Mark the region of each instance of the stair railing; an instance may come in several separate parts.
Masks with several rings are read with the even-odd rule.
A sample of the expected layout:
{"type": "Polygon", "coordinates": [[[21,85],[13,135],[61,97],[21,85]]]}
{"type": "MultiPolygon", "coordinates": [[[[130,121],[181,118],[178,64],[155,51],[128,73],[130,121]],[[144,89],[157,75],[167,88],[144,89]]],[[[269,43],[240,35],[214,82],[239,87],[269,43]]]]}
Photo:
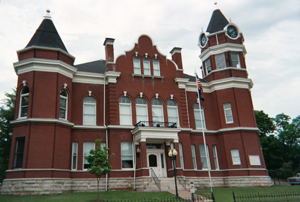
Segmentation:
{"type": "Polygon", "coordinates": [[[188,189],[186,185],[186,181],[184,177],[180,175],[178,171],[176,169],[177,178],[180,184],[182,185],[185,190],[189,190],[188,189]]]}
{"type": "Polygon", "coordinates": [[[159,190],[160,192],[161,190],[161,185],[160,181],[156,175],[153,169],[151,168],[150,167],[151,176],[153,179],[159,190]]]}

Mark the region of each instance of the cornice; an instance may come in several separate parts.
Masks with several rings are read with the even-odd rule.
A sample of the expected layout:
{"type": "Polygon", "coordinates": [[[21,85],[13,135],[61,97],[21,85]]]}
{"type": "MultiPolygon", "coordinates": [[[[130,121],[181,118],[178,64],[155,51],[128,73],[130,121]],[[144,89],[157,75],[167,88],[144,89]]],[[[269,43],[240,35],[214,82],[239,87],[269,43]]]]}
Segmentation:
{"type": "Polygon", "coordinates": [[[85,129],[100,130],[104,130],[107,128],[105,126],[101,126],[91,125],[75,125],[74,124],[73,129],[85,129]]]}
{"type": "Polygon", "coordinates": [[[77,70],[78,69],[66,63],[59,60],[42,59],[38,58],[28,58],[30,59],[22,60],[13,64],[16,74],[18,75],[29,72],[34,71],[48,72],[52,72],[59,73],[72,79],[74,75],[77,70]]]}
{"type": "Polygon", "coordinates": [[[178,84],[178,88],[181,89],[185,89],[186,87],[187,82],[188,84],[189,79],[187,78],[176,78],[174,79],[177,84],[178,84]]]}
{"type": "MultiPolygon", "coordinates": [[[[232,127],[228,128],[224,128],[217,130],[209,130],[205,129],[204,132],[205,133],[219,133],[224,132],[239,131],[243,130],[244,131],[255,131],[260,132],[259,128],[255,127],[232,127]]],[[[192,130],[191,133],[202,133],[202,129],[195,129],[197,130],[192,130]]]]}
{"type": "Polygon", "coordinates": [[[22,119],[17,119],[13,121],[11,121],[12,126],[13,125],[15,124],[26,123],[32,122],[45,123],[55,123],[69,126],[73,127],[74,125],[73,123],[63,120],[59,119],[55,119],[39,118],[20,118],[22,119]]]}
{"type": "Polygon", "coordinates": [[[108,125],[107,128],[110,129],[134,129],[134,126],[128,125],[108,125]]]}
{"type": "Polygon", "coordinates": [[[202,61],[204,61],[212,55],[214,55],[230,51],[235,52],[243,52],[245,55],[247,52],[245,46],[241,44],[229,43],[223,43],[218,45],[212,46],[208,48],[199,55],[201,56],[199,56],[202,61]]]}
{"type": "MultiPolygon", "coordinates": [[[[231,78],[226,78],[212,81],[207,83],[202,82],[203,92],[206,93],[211,93],[215,91],[220,90],[231,88],[237,88],[250,89],[253,87],[253,83],[251,79],[245,78],[233,77],[229,77],[231,78]]],[[[197,92],[197,86],[196,82],[189,82],[185,84],[186,88],[186,91],[191,92],[197,92]]],[[[237,68],[233,68],[231,69],[235,69],[237,68]]]]}
{"type": "Polygon", "coordinates": [[[76,58],[67,52],[59,48],[42,47],[40,47],[42,46],[32,46],[19,50],[17,50],[17,54],[19,54],[33,49],[48,50],[53,51],[57,51],[67,56],[73,58],[71,59],[75,59],[76,58]]]}
{"type": "Polygon", "coordinates": [[[97,73],[85,72],[77,71],[75,74],[73,79],[72,82],[76,83],[80,83],[97,84],[104,84],[104,80],[105,78],[104,74],[97,73]]]}
{"type": "Polygon", "coordinates": [[[117,78],[120,76],[121,72],[108,71],[104,73],[104,75],[106,79],[106,84],[109,83],[117,83],[117,78]]]}

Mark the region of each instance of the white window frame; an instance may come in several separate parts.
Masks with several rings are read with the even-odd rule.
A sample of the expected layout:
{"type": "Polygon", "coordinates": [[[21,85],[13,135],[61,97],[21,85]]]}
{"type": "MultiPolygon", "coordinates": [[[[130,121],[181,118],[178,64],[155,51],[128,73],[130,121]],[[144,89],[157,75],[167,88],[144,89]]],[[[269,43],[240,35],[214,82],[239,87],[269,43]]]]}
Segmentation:
{"type": "Polygon", "coordinates": [[[226,122],[226,124],[230,124],[234,123],[232,112],[231,104],[229,103],[224,103],[223,105],[225,118],[226,122]]]}
{"type": "Polygon", "coordinates": [[[239,53],[237,52],[231,52],[232,66],[236,68],[241,68],[239,56],[239,53]],[[233,55],[236,55],[237,56],[237,60],[235,60],[233,59],[233,55]],[[232,64],[235,62],[237,62],[237,65],[235,66],[232,64]]]}
{"type": "Polygon", "coordinates": [[[119,117],[120,125],[132,125],[132,115],[131,100],[127,97],[121,97],[119,101],[119,117]],[[122,111],[124,111],[120,109],[125,108],[123,109],[128,108],[129,106],[129,112],[128,114],[120,112],[122,111]],[[125,102],[125,100],[128,101],[130,102],[125,102]]]}
{"type": "Polygon", "coordinates": [[[200,144],[199,147],[200,152],[200,156],[201,162],[202,170],[207,170],[211,168],[210,161],[209,152],[208,145],[206,145],[206,152],[205,151],[204,145],[202,144],[200,144]],[[202,162],[205,162],[206,164],[208,163],[207,167],[204,167],[202,162]],[[200,148],[203,147],[203,149],[200,148]],[[207,160],[208,157],[208,162],[207,160]],[[201,152],[202,151],[204,152],[201,152]],[[207,155],[206,153],[207,152],[207,155]]]}
{"type": "Polygon", "coordinates": [[[178,107],[177,103],[173,100],[168,100],[167,103],[168,120],[168,122],[176,122],[178,127],[179,125],[180,127],[179,120],[178,107]],[[175,110],[176,111],[176,115],[174,116],[170,116],[172,110],[175,110]],[[172,121],[172,120],[176,120],[177,121],[172,121]]]}
{"type": "Polygon", "coordinates": [[[59,119],[62,119],[67,120],[68,103],[68,94],[67,90],[63,89],[62,88],[60,94],[59,98],[60,96],[59,105],[59,119]],[[65,108],[61,107],[61,99],[65,99],[65,108]],[[64,110],[64,117],[60,117],[60,111],[61,109],[64,110]],[[62,95],[62,91],[65,91],[66,92],[66,96],[62,95]]]}
{"type": "Polygon", "coordinates": [[[82,169],[85,170],[87,170],[87,168],[84,168],[85,159],[85,155],[86,156],[90,155],[89,151],[90,153],[90,149],[88,152],[85,152],[85,149],[87,145],[88,144],[92,145],[93,143],[93,148],[91,149],[95,149],[95,142],[83,142],[83,163],[82,167],[83,165],[82,169]]]}
{"type": "Polygon", "coordinates": [[[241,165],[241,161],[239,153],[239,150],[237,149],[231,149],[231,153],[232,161],[233,165],[241,165]]]}
{"type": "Polygon", "coordinates": [[[156,76],[160,76],[160,65],[159,60],[155,59],[153,61],[153,75],[156,76]]]}
{"type": "Polygon", "coordinates": [[[71,162],[71,170],[77,170],[78,158],[78,142],[72,142],[72,155],[71,159],[72,157],[71,162]],[[74,167],[75,164],[75,169],[74,167]]]}
{"type": "Polygon", "coordinates": [[[83,101],[83,125],[96,125],[96,102],[95,98],[91,97],[85,97],[83,101]],[[88,114],[85,109],[87,107],[92,107],[94,108],[94,112],[88,114]],[[85,122],[85,117],[94,117],[92,122],[89,123],[85,122]],[[93,99],[93,102],[87,102],[88,99],[93,99]]]}
{"type": "Polygon", "coordinates": [[[22,88],[20,95],[19,110],[18,117],[21,118],[27,118],[28,113],[29,97],[29,90],[28,86],[26,86],[22,88]],[[26,116],[22,116],[22,110],[25,108],[27,108],[27,111],[26,116]],[[28,99],[28,101],[27,105],[22,106],[23,101],[23,97],[24,99],[28,99]],[[22,92],[26,89],[28,89],[28,93],[24,93],[22,92]]]}
{"type": "Polygon", "coordinates": [[[133,59],[134,73],[135,74],[141,74],[140,61],[141,60],[137,57],[134,57],[133,59]]]}
{"type": "Polygon", "coordinates": [[[195,125],[196,129],[200,129],[204,128],[204,129],[206,128],[205,117],[203,106],[200,103],[201,111],[199,108],[199,103],[195,103],[194,106],[194,111],[195,125]],[[200,115],[200,119],[199,120],[198,115],[200,115]]]}
{"type": "Polygon", "coordinates": [[[217,146],[216,145],[212,145],[213,149],[213,153],[215,166],[215,169],[218,170],[220,169],[219,166],[218,156],[217,151],[217,146]]]}
{"type": "Polygon", "coordinates": [[[195,170],[199,169],[197,167],[197,162],[196,153],[195,146],[193,143],[191,146],[192,154],[192,156],[194,169],[195,170]]]}
{"type": "Polygon", "coordinates": [[[182,143],[179,143],[179,154],[180,158],[181,168],[184,169],[184,163],[183,148],[182,143]]]}
{"type": "Polygon", "coordinates": [[[161,122],[158,124],[163,125],[164,119],[163,109],[163,105],[161,101],[162,100],[157,99],[153,99],[155,100],[152,100],[152,115],[153,127],[156,122],[161,122]],[[154,109],[156,109],[160,110],[161,114],[161,116],[160,116],[155,115],[154,117],[155,112],[154,114],[154,109]],[[157,118],[157,120],[154,120],[154,118],[157,118]]]}
{"type": "Polygon", "coordinates": [[[138,98],[136,101],[136,122],[138,123],[140,121],[147,121],[143,124],[147,124],[148,126],[148,108],[147,101],[143,98],[138,98]],[[147,114],[141,114],[141,112],[142,111],[138,110],[142,108],[146,113],[147,114]],[[141,117],[144,117],[145,120],[141,120],[141,117]],[[138,103],[139,100],[143,102],[142,103],[138,103]]]}
{"type": "Polygon", "coordinates": [[[134,162],[133,149],[133,143],[131,142],[121,142],[121,167],[122,170],[132,170],[134,166],[134,162]],[[123,163],[124,157],[126,161],[127,160],[132,161],[132,167],[124,168],[123,167],[123,163]],[[127,144],[126,148],[127,147],[131,148],[131,154],[122,154],[122,147],[125,147],[126,143],[127,144]]]}
{"type": "Polygon", "coordinates": [[[260,156],[258,155],[249,155],[249,161],[251,166],[261,166],[260,156]]]}
{"type": "Polygon", "coordinates": [[[26,142],[25,141],[25,137],[18,137],[17,139],[16,137],[15,150],[14,155],[13,168],[16,169],[21,169],[23,167],[24,159],[25,146],[26,142]],[[24,139],[23,151],[19,151],[19,146],[21,138],[23,141],[24,139]],[[20,167],[18,166],[17,168],[17,162],[19,159],[21,153],[22,155],[22,163],[20,167]]]}
{"type": "Polygon", "coordinates": [[[143,60],[144,74],[145,75],[151,75],[151,73],[150,60],[148,58],[144,58],[143,60]]]}
{"type": "Polygon", "coordinates": [[[222,69],[226,68],[226,63],[225,54],[223,53],[219,54],[216,54],[215,57],[216,65],[217,69],[222,69]]]}
{"type": "Polygon", "coordinates": [[[208,74],[212,71],[211,66],[210,60],[208,57],[208,59],[204,61],[206,69],[206,74],[208,74]],[[208,67],[209,67],[209,68],[208,69],[208,67]]]}

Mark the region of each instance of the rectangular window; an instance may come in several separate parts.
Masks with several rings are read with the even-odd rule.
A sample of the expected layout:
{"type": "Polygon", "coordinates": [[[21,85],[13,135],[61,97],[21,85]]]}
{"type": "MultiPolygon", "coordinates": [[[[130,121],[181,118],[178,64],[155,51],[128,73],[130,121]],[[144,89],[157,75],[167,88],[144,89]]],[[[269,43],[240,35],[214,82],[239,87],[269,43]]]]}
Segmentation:
{"type": "Polygon", "coordinates": [[[205,151],[204,145],[199,145],[200,151],[200,155],[201,159],[202,169],[206,169],[210,168],[210,165],[209,152],[207,144],[206,147],[207,155],[205,151]],[[207,161],[209,165],[209,166],[208,168],[207,161]]]}
{"type": "Polygon", "coordinates": [[[153,59],[153,70],[154,76],[160,76],[160,67],[159,62],[156,58],[154,61],[153,59]]]}
{"type": "Polygon", "coordinates": [[[219,170],[219,164],[218,160],[217,149],[216,145],[213,145],[213,153],[214,157],[215,169],[218,170],[219,170]]]}
{"type": "Polygon", "coordinates": [[[239,54],[237,53],[231,53],[232,65],[232,66],[237,68],[241,68],[240,65],[239,58],[239,54]]]}
{"type": "Polygon", "coordinates": [[[192,155],[193,163],[195,171],[196,169],[197,171],[197,163],[196,156],[195,145],[191,145],[192,155]]]}
{"type": "Polygon", "coordinates": [[[179,152],[180,156],[181,168],[184,169],[184,163],[183,150],[182,143],[179,143],[179,152]]]}
{"type": "Polygon", "coordinates": [[[90,155],[90,150],[95,149],[95,143],[93,142],[84,142],[83,145],[83,169],[86,169],[90,167],[91,166],[85,158],[86,156],[90,155]]]}
{"type": "Polygon", "coordinates": [[[133,152],[132,143],[130,142],[121,142],[121,154],[122,168],[133,168],[133,152]]]}
{"type": "Polygon", "coordinates": [[[16,138],[15,152],[14,155],[14,163],[13,167],[16,168],[22,168],[23,161],[23,157],[25,144],[25,137],[20,137],[22,138],[16,138]]]}
{"type": "Polygon", "coordinates": [[[233,165],[241,165],[240,155],[239,154],[239,150],[237,149],[232,149],[231,152],[232,159],[233,165]]]}
{"type": "Polygon", "coordinates": [[[140,59],[136,57],[133,59],[134,65],[134,74],[141,74],[140,63],[140,59]]]}
{"type": "Polygon", "coordinates": [[[226,66],[225,57],[224,53],[220,54],[215,55],[215,57],[217,69],[224,69],[226,66]]]}
{"type": "Polygon", "coordinates": [[[231,104],[229,103],[225,103],[223,104],[224,110],[224,112],[227,125],[228,124],[233,123],[233,117],[232,113],[231,104]]]}
{"type": "Polygon", "coordinates": [[[78,142],[73,142],[72,145],[72,168],[70,169],[74,170],[77,170],[77,165],[78,149],[78,142]]]}
{"type": "Polygon", "coordinates": [[[207,74],[209,74],[211,72],[211,68],[210,59],[208,59],[205,61],[205,65],[207,74]]]}
{"type": "Polygon", "coordinates": [[[260,158],[259,155],[249,155],[249,159],[251,167],[252,166],[260,166],[261,164],[260,158]]]}
{"type": "Polygon", "coordinates": [[[150,66],[150,60],[146,58],[143,60],[144,70],[144,75],[151,75],[150,66]]]}

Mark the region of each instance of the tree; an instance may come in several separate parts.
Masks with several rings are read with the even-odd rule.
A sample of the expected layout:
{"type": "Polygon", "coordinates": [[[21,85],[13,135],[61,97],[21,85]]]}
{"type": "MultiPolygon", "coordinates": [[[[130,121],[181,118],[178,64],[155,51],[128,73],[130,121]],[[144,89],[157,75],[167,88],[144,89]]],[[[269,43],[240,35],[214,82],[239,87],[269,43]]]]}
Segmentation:
{"type": "Polygon", "coordinates": [[[255,118],[256,118],[257,126],[260,130],[261,131],[260,136],[265,136],[270,134],[274,132],[276,128],[276,127],[274,123],[274,119],[270,117],[269,116],[269,115],[264,113],[264,111],[262,111],[254,110],[255,118]]]}
{"type": "Polygon", "coordinates": [[[88,170],[90,173],[95,175],[97,179],[97,189],[98,191],[97,200],[99,200],[99,184],[101,175],[103,175],[108,174],[111,170],[110,158],[113,156],[114,156],[114,154],[108,155],[108,152],[109,148],[105,146],[101,147],[101,140],[98,139],[95,141],[96,147],[97,148],[90,150],[90,155],[84,158],[89,162],[87,163],[91,164],[90,168],[88,168],[88,170]]]}
{"type": "Polygon", "coordinates": [[[11,139],[12,127],[10,122],[14,119],[15,105],[16,91],[14,88],[13,93],[5,93],[6,98],[1,101],[3,105],[0,109],[0,182],[2,182],[5,177],[5,170],[7,170],[8,166],[10,147],[11,143],[11,139]]]}

